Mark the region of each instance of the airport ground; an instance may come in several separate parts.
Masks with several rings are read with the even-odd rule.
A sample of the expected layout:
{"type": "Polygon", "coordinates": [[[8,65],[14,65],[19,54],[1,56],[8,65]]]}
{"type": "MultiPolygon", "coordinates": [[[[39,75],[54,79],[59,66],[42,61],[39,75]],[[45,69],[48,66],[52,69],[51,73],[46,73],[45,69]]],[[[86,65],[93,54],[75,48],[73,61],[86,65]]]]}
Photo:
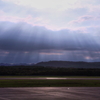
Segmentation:
{"type": "Polygon", "coordinates": [[[61,77],[54,76],[50,77],[52,76],[0,76],[0,87],[100,87],[100,77],[96,76],[98,77],[90,76],[92,77],[80,76],[67,76],[69,77],[65,76],[61,77]]]}

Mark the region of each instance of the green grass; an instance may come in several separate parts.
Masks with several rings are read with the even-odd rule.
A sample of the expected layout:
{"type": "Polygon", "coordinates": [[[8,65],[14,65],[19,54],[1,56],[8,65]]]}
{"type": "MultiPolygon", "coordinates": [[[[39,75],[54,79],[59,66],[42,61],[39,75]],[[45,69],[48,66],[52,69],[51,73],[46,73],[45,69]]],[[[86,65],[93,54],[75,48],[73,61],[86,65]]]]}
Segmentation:
{"type": "Polygon", "coordinates": [[[9,79],[11,80],[6,80],[2,79],[1,81],[0,79],[0,87],[100,87],[100,80],[29,80],[25,79],[23,80],[19,79],[15,80],[9,79]]]}
{"type": "MultiPolygon", "coordinates": [[[[9,80],[5,79],[2,79],[5,78],[44,78],[49,77],[56,78],[54,77],[61,78],[61,76],[57,77],[59,76],[0,76],[1,79],[0,80],[0,87],[100,87],[100,80],[91,80],[93,79],[89,80],[87,80],[83,79],[85,80],[74,79],[68,80],[70,79],[65,80],[55,79],[57,80],[52,79],[48,80],[44,79],[40,80],[32,79],[34,80],[28,79],[14,79],[16,80],[12,79],[7,79],[9,80]]],[[[100,78],[100,76],[62,76],[62,78],[100,78]]]]}

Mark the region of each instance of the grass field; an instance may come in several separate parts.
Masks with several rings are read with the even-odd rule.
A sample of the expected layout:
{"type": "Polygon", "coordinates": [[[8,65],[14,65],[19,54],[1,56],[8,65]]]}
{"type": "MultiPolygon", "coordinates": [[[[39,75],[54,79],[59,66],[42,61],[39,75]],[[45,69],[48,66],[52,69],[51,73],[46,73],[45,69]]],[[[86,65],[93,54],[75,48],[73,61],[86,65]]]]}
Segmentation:
{"type": "MultiPolygon", "coordinates": [[[[57,80],[53,79],[48,80],[46,79],[38,80],[34,79],[30,80],[32,79],[14,79],[16,80],[12,79],[7,79],[9,80],[5,79],[0,79],[0,87],[100,87],[100,80],[96,80],[88,79],[90,80],[85,79],[79,80],[81,79],[68,79],[66,80],[56,79],[57,80]]],[[[30,76],[0,76],[0,78],[38,78],[38,77],[40,78],[41,76],[34,77],[32,76],[28,77],[30,76]]],[[[100,78],[100,77],[87,77],[85,76],[83,77],[79,76],[81,77],[77,76],[79,77],[72,76],[74,77],[68,77],[66,76],[66,78],[96,78],[100,78]]],[[[63,77],[61,78],[65,78],[65,76],[63,77]]],[[[41,77],[44,78],[46,77],[41,77]]]]}

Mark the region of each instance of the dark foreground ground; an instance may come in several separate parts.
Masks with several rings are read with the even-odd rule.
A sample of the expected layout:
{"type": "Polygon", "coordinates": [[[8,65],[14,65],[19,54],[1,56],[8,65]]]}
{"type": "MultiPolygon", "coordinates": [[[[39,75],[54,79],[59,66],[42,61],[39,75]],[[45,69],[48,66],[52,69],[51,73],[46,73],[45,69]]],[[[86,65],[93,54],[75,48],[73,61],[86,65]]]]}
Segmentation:
{"type": "Polygon", "coordinates": [[[100,100],[100,87],[35,87],[33,88],[0,88],[0,100],[100,100]]]}
{"type": "Polygon", "coordinates": [[[1,88],[6,87],[100,87],[100,79],[94,79],[90,78],[92,79],[87,78],[85,79],[86,78],[82,79],[78,79],[77,77],[77,79],[71,78],[73,79],[58,79],[60,78],[56,79],[39,79],[41,78],[37,79],[39,78],[35,79],[18,79],[14,78],[16,79],[12,79],[8,78],[10,79],[0,79],[0,86],[1,88]]]}

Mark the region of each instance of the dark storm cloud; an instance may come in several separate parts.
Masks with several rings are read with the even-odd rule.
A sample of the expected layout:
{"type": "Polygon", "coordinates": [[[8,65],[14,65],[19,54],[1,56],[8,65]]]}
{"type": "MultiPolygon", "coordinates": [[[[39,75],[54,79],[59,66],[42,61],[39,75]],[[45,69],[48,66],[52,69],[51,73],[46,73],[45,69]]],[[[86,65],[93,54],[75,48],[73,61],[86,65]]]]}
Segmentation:
{"type": "Polygon", "coordinates": [[[59,50],[87,50],[91,51],[91,50],[95,51],[99,51],[100,49],[100,44],[97,43],[95,38],[93,38],[91,34],[90,36],[87,34],[77,32],[73,32],[66,29],[64,30],[57,31],[53,31],[49,30],[44,27],[38,26],[34,26],[34,27],[28,24],[24,23],[18,23],[16,24],[8,22],[0,22],[0,48],[1,50],[14,51],[21,51],[25,52],[26,51],[33,52],[37,50],[37,51],[42,50],[48,50],[52,49],[59,50]]]}

